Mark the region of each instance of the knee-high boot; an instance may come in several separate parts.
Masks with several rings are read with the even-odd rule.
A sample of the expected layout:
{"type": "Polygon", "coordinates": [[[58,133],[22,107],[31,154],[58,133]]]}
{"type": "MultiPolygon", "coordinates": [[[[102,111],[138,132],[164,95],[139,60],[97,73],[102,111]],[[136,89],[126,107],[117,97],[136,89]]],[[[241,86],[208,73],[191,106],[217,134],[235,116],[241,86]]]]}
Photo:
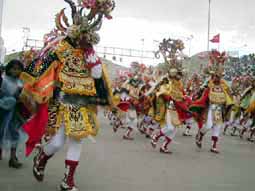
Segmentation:
{"type": "Polygon", "coordinates": [[[48,161],[53,155],[48,156],[48,155],[45,154],[42,148],[41,148],[39,152],[34,158],[33,172],[34,176],[35,177],[37,181],[42,182],[44,178],[44,173],[46,165],[48,161]]]}
{"type": "Polygon", "coordinates": [[[133,130],[133,128],[129,127],[128,128],[128,129],[126,133],[123,137],[123,139],[128,140],[132,140],[135,139],[130,136],[130,135],[133,130]]]}
{"type": "Polygon", "coordinates": [[[64,175],[64,177],[60,186],[60,190],[63,191],[78,191],[78,189],[75,185],[74,180],[74,175],[79,162],[77,161],[66,160],[65,163],[66,171],[64,175]]]}
{"type": "Polygon", "coordinates": [[[185,131],[183,132],[183,136],[193,136],[190,134],[191,126],[189,125],[187,125],[185,131]]]}
{"type": "Polygon", "coordinates": [[[163,144],[160,149],[160,152],[163,153],[169,154],[172,153],[168,150],[168,146],[171,142],[172,141],[171,138],[167,137],[165,137],[165,140],[163,144]]]}
{"type": "Polygon", "coordinates": [[[213,135],[211,139],[212,141],[212,145],[211,152],[218,154],[219,152],[219,150],[217,148],[218,137],[214,136],[213,135]]]}
{"type": "Polygon", "coordinates": [[[153,148],[155,148],[157,144],[157,143],[162,136],[164,136],[164,134],[160,129],[159,133],[158,133],[154,135],[152,135],[152,137],[151,144],[153,148]]]}
{"type": "Polygon", "coordinates": [[[199,131],[196,137],[196,146],[197,144],[198,148],[202,148],[202,141],[205,134],[206,133],[202,133],[201,131],[199,131]]]}

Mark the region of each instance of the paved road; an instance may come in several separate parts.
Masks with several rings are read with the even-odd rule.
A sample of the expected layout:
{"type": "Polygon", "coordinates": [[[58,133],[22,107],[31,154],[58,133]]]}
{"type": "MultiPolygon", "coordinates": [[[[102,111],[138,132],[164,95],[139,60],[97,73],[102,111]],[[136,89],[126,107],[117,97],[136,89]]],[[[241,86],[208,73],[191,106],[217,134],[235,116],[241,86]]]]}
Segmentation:
{"type": "MultiPolygon", "coordinates": [[[[106,119],[101,116],[101,127],[100,135],[96,138],[97,144],[93,143],[89,140],[85,141],[80,165],[76,176],[77,183],[81,191],[170,191],[168,190],[180,191],[251,191],[255,190],[254,182],[255,180],[255,145],[229,136],[222,138],[221,143],[221,154],[216,156],[208,151],[210,147],[209,136],[203,150],[199,151],[194,144],[194,138],[186,138],[181,136],[181,129],[171,147],[173,155],[163,155],[152,149],[147,139],[146,139],[137,132],[135,141],[129,142],[120,139],[123,131],[113,134],[106,119]]],[[[55,191],[64,173],[64,163],[65,149],[63,149],[48,163],[46,174],[46,178],[44,183],[37,183],[33,178],[31,170],[32,163],[31,158],[23,160],[24,164],[24,168],[20,170],[12,170],[7,167],[7,159],[0,161],[0,191],[55,191]]]]}

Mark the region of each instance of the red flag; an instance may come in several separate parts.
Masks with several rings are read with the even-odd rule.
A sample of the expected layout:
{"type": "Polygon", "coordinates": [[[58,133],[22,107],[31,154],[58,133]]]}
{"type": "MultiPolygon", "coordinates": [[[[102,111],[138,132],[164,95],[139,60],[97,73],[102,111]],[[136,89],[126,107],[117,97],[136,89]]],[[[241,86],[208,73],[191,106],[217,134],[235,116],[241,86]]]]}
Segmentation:
{"type": "Polygon", "coordinates": [[[215,43],[220,43],[220,34],[218,34],[214,36],[210,41],[210,42],[215,43]]]}

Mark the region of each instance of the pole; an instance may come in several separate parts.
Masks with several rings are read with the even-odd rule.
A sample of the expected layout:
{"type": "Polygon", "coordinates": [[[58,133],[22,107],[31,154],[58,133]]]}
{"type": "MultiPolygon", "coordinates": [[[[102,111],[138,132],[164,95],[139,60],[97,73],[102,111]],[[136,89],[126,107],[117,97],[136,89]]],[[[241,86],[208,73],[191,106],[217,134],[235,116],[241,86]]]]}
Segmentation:
{"type": "Polygon", "coordinates": [[[0,38],[2,34],[2,24],[3,12],[3,8],[4,0],[0,0],[0,38]]]}
{"type": "Polygon", "coordinates": [[[209,51],[210,47],[209,45],[210,41],[210,31],[211,17],[211,0],[209,0],[208,16],[208,31],[207,46],[207,51],[209,51]]]}
{"type": "Polygon", "coordinates": [[[2,28],[3,12],[4,0],[0,0],[0,63],[3,63],[4,62],[4,58],[6,53],[6,50],[4,46],[4,39],[2,37],[2,28]]]}
{"type": "Polygon", "coordinates": [[[143,63],[144,51],[144,43],[145,39],[143,38],[142,40],[141,38],[142,46],[141,59],[141,63],[143,63]]]}
{"type": "Polygon", "coordinates": [[[191,55],[191,45],[192,39],[195,37],[192,35],[191,34],[189,38],[188,36],[189,44],[189,58],[191,55]]]}

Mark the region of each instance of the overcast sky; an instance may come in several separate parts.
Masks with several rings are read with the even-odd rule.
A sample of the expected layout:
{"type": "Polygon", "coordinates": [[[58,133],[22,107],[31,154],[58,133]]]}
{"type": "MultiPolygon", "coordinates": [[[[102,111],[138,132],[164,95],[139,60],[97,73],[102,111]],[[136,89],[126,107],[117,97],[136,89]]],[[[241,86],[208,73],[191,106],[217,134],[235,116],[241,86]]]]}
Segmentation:
{"type": "MultiPolygon", "coordinates": [[[[160,40],[165,37],[178,37],[182,38],[194,35],[190,45],[189,41],[186,41],[186,48],[185,52],[188,53],[190,47],[192,55],[193,54],[207,49],[207,26],[208,0],[116,0],[116,8],[113,14],[113,20],[105,20],[101,32],[101,46],[113,46],[142,49],[143,47],[141,39],[144,39],[144,49],[150,50],[155,49],[156,45],[152,40],[160,40]]],[[[63,0],[4,0],[3,35],[8,52],[14,49],[20,49],[22,46],[22,27],[29,27],[31,30],[31,38],[41,39],[44,33],[45,33],[54,27],[54,18],[56,13],[63,7],[68,7],[63,0]]],[[[255,51],[255,16],[254,12],[255,0],[212,0],[211,13],[211,36],[221,33],[221,50],[235,50],[239,49],[243,52],[251,52],[255,51]]]]}

